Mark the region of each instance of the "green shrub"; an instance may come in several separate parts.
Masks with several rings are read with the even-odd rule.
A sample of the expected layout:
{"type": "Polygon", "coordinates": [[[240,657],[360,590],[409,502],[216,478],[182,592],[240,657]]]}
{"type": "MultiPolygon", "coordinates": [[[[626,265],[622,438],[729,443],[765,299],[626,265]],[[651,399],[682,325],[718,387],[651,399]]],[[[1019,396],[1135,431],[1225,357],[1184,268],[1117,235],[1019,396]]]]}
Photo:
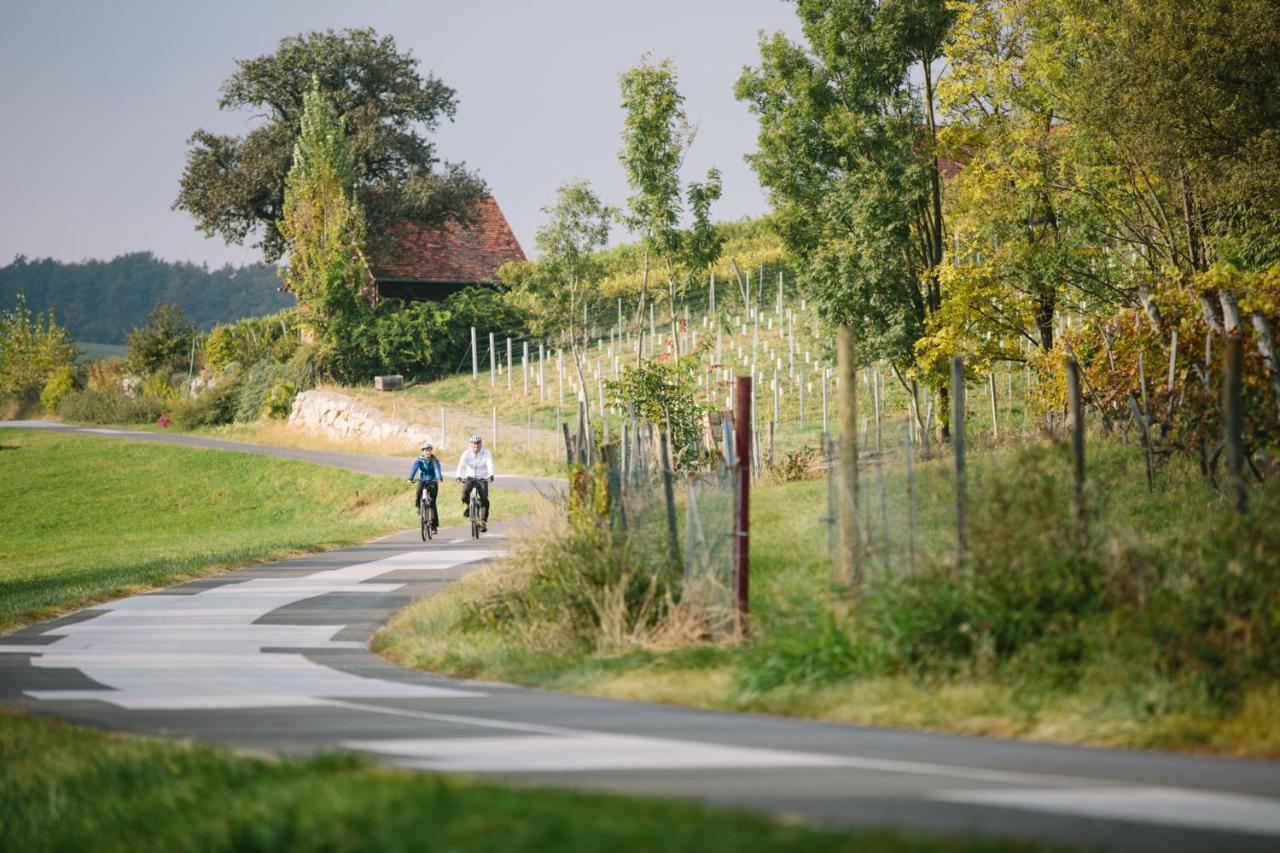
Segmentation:
{"type": "MultiPolygon", "coordinates": [[[[557,519],[524,538],[511,557],[512,571],[496,590],[470,603],[463,624],[469,630],[494,629],[509,632],[544,650],[566,652],[574,650],[617,649],[633,642],[642,644],[667,631],[679,628],[671,618],[680,595],[680,572],[665,559],[663,539],[659,536],[627,535],[593,523],[570,523],[557,519]]],[[[688,625],[698,634],[703,630],[690,620],[688,625]]]]}
{"type": "Polygon", "coordinates": [[[771,622],[767,634],[758,638],[747,648],[736,681],[740,691],[763,692],[787,685],[806,684],[815,685],[882,673],[892,667],[892,650],[878,636],[861,633],[857,625],[846,619],[841,619],[829,608],[805,608],[771,622]]]}
{"type": "Polygon", "coordinates": [[[269,316],[245,318],[233,323],[217,326],[209,334],[204,345],[204,356],[207,366],[216,371],[222,371],[231,364],[252,365],[264,359],[283,362],[289,360],[299,348],[298,314],[293,310],[285,310],[269,316]]]}
{"type": "Polygon", "coordinates": [[[69,393],[75,389],[75,375],[73,369],[69,366],[64,366],[52,374],[46,382],[40,396],[41,404],[46,411],[53,412],[57,410],[59,402],[69,393]]]}
{"type": "Polygon", "coordinates": [[[196,329],[195,324],[187,320],[180,307],[158,303],[148,316],[144,326],[135,329],[129,333],[126,344],[127,353],[125,361],[128,370],[137,375],[149,376],[161,371],[169,373],[188,370],[192,353],[196,329]]]}
{"type": "Polygon", "coordinates": [[[235,370],[225,374],[218,382],[207,388],[198,397],[183,400],[174,407],[170,413],[172,423],[180,429],[188,430],[204,426],[214,426],[230,423],[234,420],[238,397],[238,384],[235,370]]]}
{"type": "Polygon", "coordinates": [[[257,420],[262,414],[269,394],[275,386],[286,383],[293,383],[292,374],[288,366],[274,361],[264,360],[258,362],[242,373],[237,387],[235,421],[248,422],[257,420]]]}
{"type": "Polygon", "coordinates": [[[1198,681],[1215,701],[1233,701],[1241,695],[1245,687],[1258,682],[1273,682],[1280,674],[1280,524],[1280,482],[1273,479],[1251,493],[1255,505],[1245,517],[1226,510],[1208,538],[1172,560],[1161,554],[1148,555],[1152,573],[1161,577],[1146,605],[1136,609],[1137,627],[1157,645],[1164,672],[1198,681]]]}
{"type": "Polygon", "coordinates": [[[60,417],[71,422],[105,424],[150,423],[159,417],[161,410],[154,402],[143,397],[133,398],[128,396],[121,390],[100,390],[86,389],[68,393],[60,400],[57,411],[60,417]]]}
{"type": "Polygon", "coordinates": [[[312,389],[319,380],[316,348],[310,345],[301,345],[294,350],[288,361],[289,371],[292,375],[292,379],[298,391],[312,389]]]}
{"type": "Polygon", "coordinates": [[[158,369],[145,379],[141,388],[141,396],[161,411],[167,410],[178,403],[181,396],[181,390],[172,373],[166,369],[158,369]]]}
{"type": "Polygon", "coordinates": [[[53,313],[33,316],[27,306],[25,295],[20,290],[14,310],[0,311],[0,398],[10,398],[21,403],[35,402],[51,377],[73,364],[76,354],[65,329],[59,326],[53,313]]]}
{"type": "Polygon", "coordinates": [[[125,365],[123,359],[117,358],[109,358],[91,361],[87,368],[86,388],[97,391],[120,391],[125,374],[125,365]]]}
{"type": "Polygon", "coordinates": [[[490,330],[501,336],[523,337],[528,313],[506,300],[501,292],[489,288],[473,287],[452,295],[442,303],[412,302],[384,298],[375,309],[365,309],[334,317],[318,352],[318,366],[322,373],[344,383],[366,383],[373,375],[397,373],[416,381],[432,379],[454,372],[470,348],[470,327],[490,330]]]}
{"type": "Polygon", "coordinates": [[[264,408],[268,416],[277,419],[283,419],[288,417],[292,410],[293,400],[297,393],[297,388],[293,382],[288,380],[276,381],[267,392],[264,398],[264,408]]]}

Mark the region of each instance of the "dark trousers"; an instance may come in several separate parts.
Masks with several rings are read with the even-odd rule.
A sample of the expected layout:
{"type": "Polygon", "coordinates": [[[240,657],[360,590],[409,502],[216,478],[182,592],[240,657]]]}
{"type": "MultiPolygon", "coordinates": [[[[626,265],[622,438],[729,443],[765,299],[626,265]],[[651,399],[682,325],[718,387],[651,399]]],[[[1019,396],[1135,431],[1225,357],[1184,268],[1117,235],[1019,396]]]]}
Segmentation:
{"type": "Polygon", "coordinates": [[[489,512],[488,483],[486,480],[475,478],[469,478],[464,481],[464,488],[462,496],[462,502],[465,506],[469,506],[470,494],[473,487],[477,489],[479,493],[479,498],[482,509],[482,521],[487,522],[489,512]]]}
{"type": "Polygon", "coordinates": [[[430,482],[419,480],[415,498],[415,508],[417,508],[421,502],[424,489],[429,493],[431,500],[431,523],[433,527],[438,527],[438,519],[437,502],[439,482],[435,481],[430,482]]]}

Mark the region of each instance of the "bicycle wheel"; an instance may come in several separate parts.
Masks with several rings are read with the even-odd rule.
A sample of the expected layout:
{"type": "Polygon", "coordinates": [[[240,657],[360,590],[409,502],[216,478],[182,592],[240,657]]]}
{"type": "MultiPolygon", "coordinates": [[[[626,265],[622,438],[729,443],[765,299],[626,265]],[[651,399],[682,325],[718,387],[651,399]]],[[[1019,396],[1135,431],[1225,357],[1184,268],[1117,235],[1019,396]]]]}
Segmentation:
{"type": "Polygon", "coordinates": [[[424,541],[432,539],[434,535],[434,531],[431,523],[433,504],[424,508],[422,515],[422,520],[424,535],[424,541]]]}
{"type": "Polygon", "coordinates": [[[470,511],[469,513],[471,525],[471,531],[473,539],[480,539],[481,523],[480,518],[481,508],[478,500],[473,498],[470,504],[470,511]]]}

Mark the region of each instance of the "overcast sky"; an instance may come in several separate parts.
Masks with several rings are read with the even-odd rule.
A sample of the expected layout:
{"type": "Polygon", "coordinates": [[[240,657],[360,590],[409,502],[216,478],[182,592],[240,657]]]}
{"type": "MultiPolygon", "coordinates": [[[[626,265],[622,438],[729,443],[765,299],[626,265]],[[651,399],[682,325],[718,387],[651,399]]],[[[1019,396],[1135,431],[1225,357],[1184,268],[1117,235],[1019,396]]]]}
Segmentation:
{"type": "Polygon", "coordinates": [[[609,202],[622,205],[628,192],[617,156],[622,118],[617,77],[646,53],[675,59],[688,113],[701,129],[686,163],[686,178],[700,177],[712,164],[724,172],[725,195],[713,211],[719,220],[763,213],[767,202],[743,156],[755,147],[755,119],[732,97],[732,85],[744,65],[758,62],[758,31],[798,31],[792,7],[781,0],[668,0],[576,2],[328,0],[205,0],[0,0],[0,211],[0,266],[19,254],[73,261],[148,249],[165,258],[220,264],[257,260],[255,251],[202,237],[187,214],[170,210],[184,162],[187,137],[197,128],[239,134],[252,125],[252,115],[217,111],[218,85],[235,70],[234,60],[271,53],[284,35],[330,28],[374,27],[458,92],[459,114],[436,137],[444,159],[463,161],[487,180],[526,252],[557,186],[567,179],[587,178],[609,202]]]}

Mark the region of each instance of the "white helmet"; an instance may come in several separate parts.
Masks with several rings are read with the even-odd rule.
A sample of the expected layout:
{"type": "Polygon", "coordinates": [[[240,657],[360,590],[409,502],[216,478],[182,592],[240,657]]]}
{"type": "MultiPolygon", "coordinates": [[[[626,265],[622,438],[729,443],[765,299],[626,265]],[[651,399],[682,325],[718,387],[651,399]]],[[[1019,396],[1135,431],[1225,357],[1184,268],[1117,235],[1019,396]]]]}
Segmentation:
{"type": "Polygon", "coordinates": [[[482,437],[478,434],[474,434],[470,437],[469,442],[478,444],[482,442],[482,437]]]}

